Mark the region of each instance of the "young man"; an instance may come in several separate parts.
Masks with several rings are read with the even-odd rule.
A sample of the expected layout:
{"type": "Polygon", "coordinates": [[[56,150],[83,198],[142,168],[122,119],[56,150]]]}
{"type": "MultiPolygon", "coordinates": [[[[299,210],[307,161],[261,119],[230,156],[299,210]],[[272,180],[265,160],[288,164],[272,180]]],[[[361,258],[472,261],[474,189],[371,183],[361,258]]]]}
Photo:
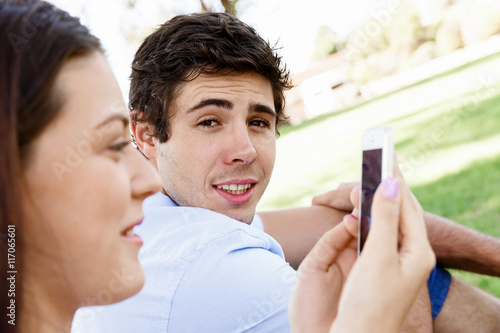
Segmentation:
{"type": "MultiPolygon", "coordinates": [[[[284,90],[290,87],[288,72],[282,68],[281,59],[253,29],[229,15],[207,13],[174,17],[145,40],[136,54],[133,64],[130,98],[132,129],[138,147],[147,158],[155,160],[162,180],[163,191],[148,199],[144,207],[146,219],[137,230],[145,244],[139,256],[146,273],[146,285],[138,295],[115,306],[93,308],[82,311],[73,328],[74,332],[82,331],[157,332],[289,332],[287,308],[292,286],[295,280],[295,270],[284,260],[290,256],[296,265],[323,232],[341,220],[345,213],[319,205],[305,209],[262,214],[262,220],[255,213],[256,206],[269,182],[274,164],[277,127],[283,118],[284,90]],[[264,233],[263,229],[281,241],[285,252],[275,239],[264,233]]],[[[437,316],[447,295],[451,277],[444,271],[436,269],[429,282],[433,315],[437,316]]],[[[472,288],[470,301],[478,308],[499,309],[496,299],[485,297],[472,288]]],[[[442,253],[451,253],[443,259],[453,257],[453,248],[444,244],[442,253]]],[[[447,301],[443,310],[458,306],[453,302],[447,301]]],[[[448,311],[443,320],[454,317],[448,311]]]]}

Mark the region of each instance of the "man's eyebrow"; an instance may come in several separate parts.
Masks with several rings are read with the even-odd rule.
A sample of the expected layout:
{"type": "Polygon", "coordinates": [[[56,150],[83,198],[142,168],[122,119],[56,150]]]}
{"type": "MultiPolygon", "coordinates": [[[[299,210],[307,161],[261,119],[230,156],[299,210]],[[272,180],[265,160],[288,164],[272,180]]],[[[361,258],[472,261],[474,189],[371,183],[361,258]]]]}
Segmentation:
{"type": "Polygon", "coordinates": [[[124,115],[120,113],[114,113],[107,118],[96,126],[94,129],[98,129],[105,126],[110,123],[117,120],[122,122],[125,128],[126,127],[127,127],[129,123],[129,118],[124,115]]]}
{"type": "Polygon", "coordinates": [[[251,112],[266,113],[271,115],[275,117],[277,117],[277,113],[272,109],[265,105],[256,103],[251,103],[253,104],[249,105],[249,110],[247,111],[251,112]]]}
{"type": "Polygon", "coordinates": [[[192,107],[186,112],[189,113],[195,111],[204,107],[212,105],[224,108],[225,109],[232,109],[234,105],[231,101],[223,99],[206,99],[204,100],[203,100],[193,107],[192,107]]]}

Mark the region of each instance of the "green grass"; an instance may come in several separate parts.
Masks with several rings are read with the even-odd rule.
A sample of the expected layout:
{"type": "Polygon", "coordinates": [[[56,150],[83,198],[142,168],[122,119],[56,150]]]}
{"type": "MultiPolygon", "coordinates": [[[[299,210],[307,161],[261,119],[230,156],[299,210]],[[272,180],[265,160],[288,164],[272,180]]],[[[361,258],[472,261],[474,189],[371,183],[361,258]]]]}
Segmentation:
{"type": "MultiPolygon", "coordinates": [[[[448,175],[431,183],[412,187],[413,192],[425,210],[448,218],[474,229],[485,232],[496,237],[500,237],[500,192],[498,188],[500,181],[500,155],[499,157],[485,160],[471,164],[468,168],[455,174],[448,175]]],[[[490,292],[500,297],[500,278],[455,271],[452,273],[490,292]]]]}
{"type": "MultiPolygon", "coordinates": [[[[396,148],[400,165],[407,181],[425,209],[496,237],[500,236],[500,112],[500,56],[497,54],[464,66],[395,92],[314,118],[300,125],[284,127],[277,143],[278,154],[273,178],[258,208],[264,210],[309,205],[312,196],[335,188],[343,181],[358,180],[360,175],[360,137],[365,129],[382,125],[388,125],[394,127],[396,148]]],[[[484,276],[454,270],[454,274],[500,297],[500,278],[484,276]]]]}
{"type": "Polygon", "coordinates": [[[457,173],[448,175],[431,183],[412,187],[412,190],[424,208],[428,211],[451,218],[477,230],[487,230],[490,234],[500,237],[500,191],[498,191],[498,185],[500,185],[500,157],[485,160],[471,164],[468,168],[457,173]]]}
{"type": "Polygon", "coordinates": [[[363,100],[348,106],[344,107],[337,111],[323,114],[296,125],[283,125],[280,130],[281,135],[285,135],[302,129],[320,122],[328,118],[334,117],[354,109],[384,98],[387,96],[396,94],[401,91],[416,88],[427,83],[427,82],[434,81],[440,78],[444,78],[452,76],[466,70],[471,69],[473,70],[479,64],[495,61],[495,62],[500,60],[500,53],[496,53],[480,59],[476,60],[453,69],[437,75],[433,77],[410,85],[396,91],[378,96],[370,100],[363,100]]]}
{"type": "MultiPolygon", "coordinates": [[[[440,132],[445,135],[436,145],[435,149],[444,149],[473,141],[483,140],[500,133],[500,129],[496,120],[500,118],[500,95],[497,95],[478,103],[457,108],[453,106],[454,100],[445,102],[441,105],[437,105],[426,110],[421,110],[416,114],[421,114],[427,111],[435,115],[423,121],[415,123],[408,122],[403,129],[405,133],[412,132],[412,135],[403,140],[397,142],[396,149],[399,151],[408,149],[417,142],[423,142],[432,132],[440,132]]],[[[462,98],[474,97],[474,92],[462,98]]],[[[408,115],[399,120],[408,120],[408,115]]]]}

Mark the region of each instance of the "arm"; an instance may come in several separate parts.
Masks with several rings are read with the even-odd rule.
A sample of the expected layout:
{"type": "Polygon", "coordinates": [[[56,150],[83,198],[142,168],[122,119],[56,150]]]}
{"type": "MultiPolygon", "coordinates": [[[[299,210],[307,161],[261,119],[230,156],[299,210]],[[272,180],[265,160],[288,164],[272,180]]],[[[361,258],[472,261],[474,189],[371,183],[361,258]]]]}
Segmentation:
{"type": "Polygon", "coordinates": [[[289,314],[293,332],[399,332],[405,317],[419,291],[424,286],[425,280],[434,262],[434,257],[427,239],[421,210],[416,202],[411,201],[408,189],[403,186],[400,194],[394,192],[394,184],[390,184],[391,192],[384,191],[385,198],[377,191],[373,206],[378,208],[373,215],[374,220],[381,221],[373,226],[371,235],[368,239],[363,254],[351,268],[352,262],[356,255],[356,221],[349,215],[342,223],[326,233],[307,256],[299,268],[298,275],[289,309],[289,314]],[[398,250],[398,228],[401,234],[401,245],[398,250]],[[406,196],[406,200],[401,200],[401,196],[406,196]],[[392,242],[395,246],[386,246],[392,242]]]}
{"type": "Polygon", "coordinates": [[[362,254],[353,267],[343,290],[339,305],[338,315],[330,332],[399,332],[406,316],[418,293],[425,284],[427,278],[435,263],[435,258],[428,241],[422,209],[407,187],[402,178],[400,184],[392,178],[387,178],[378,188],[374,197],[372,213],[372,226],[362,254]]]}
{"type": "MultiPolygon", "coordinates": [[[[459,269],[487,275],[500,276],[500,239],[480,232],[434,214],[426,212],[424,216],[430,243],[436,255],[438,263],[445,267],[459,269]]],[[[349,206],[349,191],[358,183],[348,183],[340,185],[338,189],[323,194],[313,198],[313,205],[317,205],[331,207],[335,207],[347,210],[353,209],[352,205],[349,206]]]]}
{"type": "MultiPolygon", "coordinates": [[[[436,274],[432,279],[428,281],[432,286],[423,288],[408,315],[404,324],[401,332],[424,332],[449,333],[478,331],[485,332],[496,332],[500,331],[500,318],[497,317],[500,312],[500,300],[478,288],[466,283],[455,277],[452,278],[444,303],[440,311],[439,310],[440,299],[445,291],[445,280],[441,280],[436,274]],[[436,307],[432,311],[439,311],[436,319],[432,321],[430,302],[436,307]],[[429,297],[432,293],[432,301],[429,302],[429,297]]],[[[350,197],[354,206],[359,206],[359,193],[354,190],[350,197]]],[[[434,232],[437,234],[441,233],[445,230],[439,230],[434,232]]],[[[440,239],[446,239],[448,235],[442,235],[440,239]]],[[[418,204],[414,196],[410,193],[413,200],[418,204]]],[[[426,230],[428,227],[428,223],[426,223],[426,230]]]]}
{"type": "MultiPolygon", "coordinates": [[[[313,199],[313,206],[304,208],[262,213],[263,221],[265,230],[281,243],[287,258],[293,258],[292,266],[296,267],[323,234],[341,221],[343,214],[348,214],[353,207],[349,200],[349,194],[354,185],[349,183],[348,186],[342,185],[336,190],[328,192],[313,199]],[[342,207],[345,211],[340,210],[316,209],[316,205],[324,208],[337,207],[342,207]],[[316,216],[310,219],[312,215],[316,216]]],[[[430,213],[424,213],[425,222],[428,230],[428,237],[437,254],[438,259],[444,265],[495,275],[499,275],[498,271],[500,256],[500,250],[499,239],[486,235],[430,213]],[[480,260],[472,260],[468,258],[483,258],[480,260]]],[[[500,308],[500,301],[480,290],[453,278],[452,284],[442,311],[434,323],[435,332],[457,332],[456,327],[461,327],[466,331],[481,321],[483,317],[495,318],[500,308]],[[464,297],[468,297],[467,305],[462,301],[464,297]],[[457,289],[456,285],[464,287],[457,289]]],[[[420,320],[425,317],[421,312],[426,313],[428,296],[422,294],[416,302],[420,302],[420,310],[415,304],[410,312],[410,316],[406,320],[403,330],[411,332],[418,330],[425,331],[425,321],[420,320]]],[[[497,330],[500,325],[500,320],[487,320],[491,332],[497,330]]],[[[358,202],[355,194],[353,202],[358,202]]],[[[484,320],[481,325],[485,325],[484,320]]]]}
{"type": "Polygon", "coordinates": [[[500,239],[480,232],[464,226],[442,217],[426,212],[424,215],[428,232],[428,236],[440,264],[445,267],[458,269],[483,274],[495,276],[500,276],[500,239]]]}
{"type": "Polygon", "coordinates": [[[264,227],[264,231],[275,239],[281,246],[285,254],[285,258],[293,268],[297,269],[299,265],[322,235],[340,222],[346,214],[350,214],[350,211],[344,211],[329,207],[317,205],[315,206],[298,208],[286,209],[275,211],[261,212],[257,213],[262,220],[264,227]]]}
{"type": "Polygon", "coordinates": [[[353,207],[349,197],[352,189],[357,183],[342,183],[336,190],[328,192],[323,195],[314,198],[312,206],[306,207],[286,209],[274,211],[260,212],[257,214],[261,217],[264,227],[264,231],[276,239],[283,249],[286,259],[293,268],[297,269],[299,265],[323,234],[339,223],[345,215],[351,214],[353,207]],[[328,204],[323,204],[323,202],[315,202],[316,198],[321,198],[327,195],[323,201],[328,200],[328,204]]]}

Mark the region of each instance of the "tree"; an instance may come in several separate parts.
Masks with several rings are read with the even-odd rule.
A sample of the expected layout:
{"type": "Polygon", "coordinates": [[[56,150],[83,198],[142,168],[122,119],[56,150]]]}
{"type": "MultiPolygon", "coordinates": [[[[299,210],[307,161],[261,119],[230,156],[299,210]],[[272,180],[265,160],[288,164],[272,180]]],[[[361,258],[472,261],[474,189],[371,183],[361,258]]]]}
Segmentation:
{"type": "Polygon", "coordinates": [[[316,36],[315,43],[315,51],[312,57],[314,59],[320,59],[329,55],[335,53],[339,51],[343,48],[343,43],[334,30],[328,26],[323,25],[318,28],[316,36]]]}
{"type": "MultiPolygon", "coordinates": [[[[221,5],[224,7],[225,13],[231,14],[236,16],[237,12],[236,9],[236,5],[238,1],[239,0],[220,0],[221,5]]],[[[204,0],[200,0],[201,5],[203,11],[214,11],[214,7],[209,7],[206,5],[204,0]]]]}

